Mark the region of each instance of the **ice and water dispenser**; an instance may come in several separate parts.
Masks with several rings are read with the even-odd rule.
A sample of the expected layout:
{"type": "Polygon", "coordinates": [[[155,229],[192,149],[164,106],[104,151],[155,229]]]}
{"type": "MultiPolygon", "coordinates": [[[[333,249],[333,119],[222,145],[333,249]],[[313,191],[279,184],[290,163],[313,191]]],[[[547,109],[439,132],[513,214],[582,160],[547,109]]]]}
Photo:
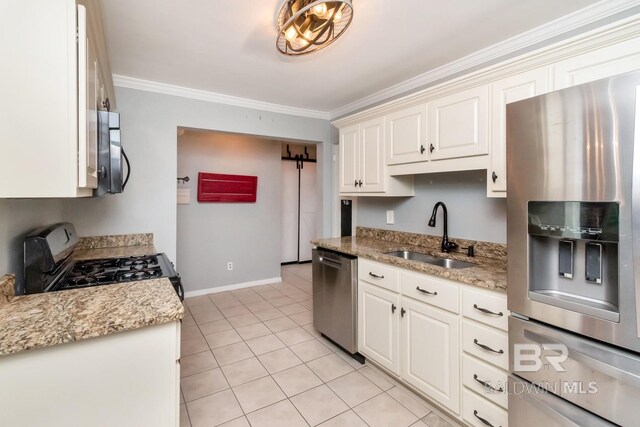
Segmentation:
{"type": "Polygon", "coordinates": [[[614,322],[619,322],[618,298],[619,292],[618,263],[619,224],[619,206],[617,202],[578,202],[532,201],[528,203],[529,285],[529,298],[538,301],[614,322]]]}

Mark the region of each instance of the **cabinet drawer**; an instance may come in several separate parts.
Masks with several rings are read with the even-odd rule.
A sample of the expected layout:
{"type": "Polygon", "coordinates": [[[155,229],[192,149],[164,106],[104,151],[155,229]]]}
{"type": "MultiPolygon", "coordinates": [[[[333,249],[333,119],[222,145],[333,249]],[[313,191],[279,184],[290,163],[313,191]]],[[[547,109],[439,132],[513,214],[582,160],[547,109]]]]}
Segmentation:
{"type": "Polygon", "coordinates": [[[358,279],[370,283],[395,292],[399,292],[399,272],[398,268],[390,266],[370,260],[359,258],[358,261],[358,279]]]}
{"type": "Polygon", "coordinates": [[[508,427],[508,412],[480,396],[468,390],[463,390],[463,417],[466,422],[475,427],[508,427]]]}
{"type": "Polygon", "coordinates": [[[500,406],[507,409],[508,405],[507,382],[507,373],[466,354],[463,357],[463,365],[462,380],[464,385],[487,399],[500,406]]]}
{"type": "Polygon", "coordinates": [[[487,325],[495,327],[502,330],[507,331],[508,327],[508,315],[506,294],[500,294],[496,292],[466,289],[463,289],[463,298],[462,302],[463,306],[463,315],[468,318],[472,319],[487,325]]]}
{"type": "Polygon", "coordinates": [[[403,296],[407,296],[427,303],[454,313],[459,313],[459,285],[452,284],[440,279],[424,275],[406,272],[402,272],[400,277],[401,287],[401,292],[403,296]]]}
{"type": "Polygon", "coordinates": [[[464,351],[496,366],[504,370],[508,370],[508,337],[507,333],[464,319],[463,322],[463,347],[464,351]]]}

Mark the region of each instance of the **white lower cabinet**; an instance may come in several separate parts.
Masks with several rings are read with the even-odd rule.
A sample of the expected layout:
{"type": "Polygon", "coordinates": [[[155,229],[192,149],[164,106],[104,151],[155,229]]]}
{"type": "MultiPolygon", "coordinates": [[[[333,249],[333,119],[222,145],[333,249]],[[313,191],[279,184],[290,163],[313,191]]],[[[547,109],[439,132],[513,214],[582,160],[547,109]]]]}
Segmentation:
{"type": "Polygon", "coordinates": [[[358,331],[359,351],[378,364],[397,375],[400,371],[399,362],[399,319],[400,315],[399,302],[400,298],[398,294],[364,282],[359,280],[358,289],[358,331]]]}
{"type": "Polygon", "coordinates": [[[465,353],[462,359],[463,370],[462,368],[462,382],[464,386],[496,404],[506,409],[508,406],[507,381],[508,376],[507,372],[490,365],[465,353]]]}
{"type": "Polygon", "coordinates": [[[109,335],[2,356],[0,364],[0,425],[28,427],[105,426],[134,427],[142,426],[175,427],[179,425],[180,335],[180,321],[168,323],[115,333],[109,335]]]}
{"type": "Polygon", "coordinates": [[[360,353],[457,418],[475,426],[507,426],[507,401],[506,386],[508,354],[508,344],[505,319],[510,314],[506,308],[506,296],[504,292],[488,290],[370,260],[360,259],[358,265],[358,345],[360,353]]]}
{"type": "Polygon", "coordinates": [[[463,420],[475,427],[507,427],[508,423],[508,412],[496,405],[466,389],[463,392],[463,420]]]}
{"type": "Polygon", "coordinates": [[[459,359],[459,317],[421,302],[414,301],[403,297],[401,303],[401,352],[402,357],[401,370],[401,377],[409,383],[455,413],[459,413],[460,374],[459,359]]]}

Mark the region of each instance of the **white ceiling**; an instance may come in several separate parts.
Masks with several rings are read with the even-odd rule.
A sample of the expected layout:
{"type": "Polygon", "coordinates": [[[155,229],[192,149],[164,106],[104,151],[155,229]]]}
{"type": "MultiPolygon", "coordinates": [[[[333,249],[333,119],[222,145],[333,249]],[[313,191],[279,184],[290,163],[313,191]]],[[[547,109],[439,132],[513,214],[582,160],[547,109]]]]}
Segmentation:
{"type": "Polygon", "coordinates": [[[383,89],[595,3],[593,0],[354,0],[354,19],[350,28],[337,42],[322,51],[303,57],[285,57],[275,50],[275,17],[281,0],[191,0],[186,2],[171,0],[107,0],[103,2],[108,48],[113,74],[277,104],[329,112],[383,89]]]}

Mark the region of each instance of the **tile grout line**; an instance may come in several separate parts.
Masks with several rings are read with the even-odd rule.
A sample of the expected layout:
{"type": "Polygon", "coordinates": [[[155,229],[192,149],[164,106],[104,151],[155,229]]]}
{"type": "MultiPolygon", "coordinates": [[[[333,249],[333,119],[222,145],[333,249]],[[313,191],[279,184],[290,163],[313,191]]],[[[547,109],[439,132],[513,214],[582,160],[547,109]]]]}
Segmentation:
{"type": "MultiPolygon", "coordinates": [[[[284,392],[281,387],[273,377],[273,375],[286,370],[286,368],[273,374],[269,372],[263,362],[260,360],[258,355],[247,345],[250,350],[252,355],[257,359],[260,364],[267,373],[267,375],[258,379],[269,377],[272,381],[276,383],[277,387],[282,391],[285,398],[259,409],[246,413],[240,404],[235,393],[234,388],[230,384],[227,377],[222,369],[222,367],[213,353],[214,349],[210,346],[208,341],[205,339],[208,348],[217,364],[217,367],[210,369],[205,370],[200,373],[219,368],[228,385],[233,394],[236,401],[240,407],[246,419],[246,415],[247,415],[260,410],[284,401],[287,400],[293,405],[296,410],[307,423],[307,421],[302,415],[298,409],[291,400],[291,398],[299,395],[308,391],[319,387],[322,385],[326,385],[329,390],[338,397],[338,398],[348,409],[326,420],[322,421],[323,423],[328,421],[341,415],[349,411],[353,411],[359,419],[363,419],[352,409],[382,394],[389,393],[378,386],[362,374],[360,373],[367,381],[371,382],[374,386],[380,390],[380,392],[368,399],[352,407],[346,403],[343,399],[332,390],[328,383],[321,378],[319,378],[322,384],[305,391],[296,394],[292,396],[287,396],[284,392]]],[[[348,363],[348,362],[338,355],[336,351],[332,348],[328,346],[317,337],[311,334],[312,338],[308,340],[293,344],[291,345],[295,345],[314,340],[322,345],[328,349],[330,353],[315,357],[306,361],[301,360],[301,364],[295,366],[300,366],[304,365],[309,369],[317,376],[313,370],[307,364],[323,357],[334,355],[338,356],[343,362],[348,363]]],[[[287,318],[295,323],[295,326],[284,329],[277,332],[274,331],[266,325],[266,321],[261,320],[258,322],[252,323],[248,325],[243,325],[246,326],[263,323],[271,333],[267,335],[273,335],[281,341],[277,334],[283,332],[293,329],[297,328],[301,328],[308,333],[310,332],[304,328],[310,324],[300,325],[294,320],[290,317],[298,313],[293,313],[289,315],[283,312],[282,311],[283,316],[275,319],[287,318]]],[[[334,381],[347,375],[357,372],[361,369],[370,365],[354,366],[349,364],[351,371],[330,380],[330,381],[334,381]]],[[[235,294],[232,294],[239,303],[237,306],[241,306],[248,310],[252,314],[257,317],[256,312],[250,311],[252,310],[247,307],[246,303],[242,302],[235,294]]],[[[283,342],[282,343],[285,347],[278,349],[273,350],[262,354],[261,355],[267,354],[284,349],[285,348],[292,352],[291,346],[283,342]]],[[[222,311],[220,307],[213,301],[211,301],[215,308],[219,310],[226,321],[230,319],[222,311]]],[[[290,285],[298,289],[308,295],[313,296],[309,294],[303,289],[289,282],[283,278],[283,282],[285,282],[290,285]]],[[[194,323],[196,324],[201,335],[204,339],[205,336],[200,327],[200,323],[194,319],[194,323]]],[[[252,291],[255,294],[261,297],[263,301],[265,301],[270,304],[269,300],[263,297],[259,293],[252,291]]],[[[243,342],[246,346],[247,342],[242,336],[238,334],[242,340],[239,342],[243,342]]],[[[237,327],[232,325],[232,329],[237,333],[237,327]]],[[[307,280],[299,276],[297,276],[301,279],[310,284],[307,280]]],[[[301,303],[294,300],[293,304],[299,304],[301,303]]],[[[194,354],[198,354],[206,352],[207,350],[202,351],[194,354]]],[[[279,310],[277,306],[272,305],[275,309],[279,310]]],[[[306,311],[313,312],[305,307],[304,307],[306,311]]],[[[390,390],[396,387],[394,384],[389,390],[390,390]]],[[[394,401],[398,401],[390,395],[389,395],[394,401]]],[[[223,348],[228,346],[215,347],[218,348],[223,348]]],[[[227,345],[230,346],[238,343],[235,343],[227,345]]],[[[197,373],[186,377],[185,378],[189,377],[193,375],[197,375],[197,373]]],[[[405,407],[410,413],[412,411],[405,407]]],[[[361,421],[368,425],[364,420],[361,421]]],[[[288,295],[283,293],[285,297],[288,295]]],[[[399,401],[398,403],[404,407],[399,401]]],[[[189,417],[188,410],[187,408],[187,413],[189,417]]],[[[295,352],[292,353],[297,356],[295,352]]],[[[185,400],[185,407],[187,402],[185,400]]],[[[262,312],[267,310],[261,310],[262,312]]],[[[201,323],[207,323],[206,321],[201,323]]],[[[341,350],[338,347],[337,350],[341,350]]],[[[243,418],[239,417],[235,419],[243,418]]],[[[421,421],[421,418],[417,419],[421,421]]],[[[276,320],[274,319],[268,319],[271,320],[276,320]]],[[[259,337],[253,337],[256,338],[261,338],[259,337]]],[[[190,314],[192,314],[189,309],[190,314]]],[[[417,417],[414,413],[413,415],[417,417]]],[[[231,363],[226,365],[233,364],[231,363]]],[[[244,384],[250,383],[248,382],[244,384]]],[[[239,384],[239,386],[243,384],[239,384]]],[[[299,312],[302,313],[303,311],[299,312]]]]}

